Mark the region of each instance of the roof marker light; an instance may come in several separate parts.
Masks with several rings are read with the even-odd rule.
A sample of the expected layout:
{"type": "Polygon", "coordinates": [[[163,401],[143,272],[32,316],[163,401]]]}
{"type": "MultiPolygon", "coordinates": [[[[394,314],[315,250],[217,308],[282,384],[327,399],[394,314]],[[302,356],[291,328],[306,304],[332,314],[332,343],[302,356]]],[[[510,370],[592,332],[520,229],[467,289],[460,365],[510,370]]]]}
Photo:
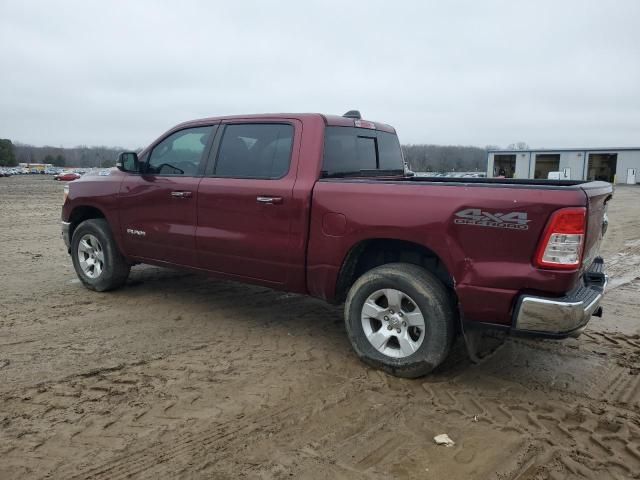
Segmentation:
{"type": "Polygon", "coordinates": [[[354,123],[355,127],[372,129],[376,129],[376,127],[375,123],[369,121],[359,120],[355,120],[354,123]]]}

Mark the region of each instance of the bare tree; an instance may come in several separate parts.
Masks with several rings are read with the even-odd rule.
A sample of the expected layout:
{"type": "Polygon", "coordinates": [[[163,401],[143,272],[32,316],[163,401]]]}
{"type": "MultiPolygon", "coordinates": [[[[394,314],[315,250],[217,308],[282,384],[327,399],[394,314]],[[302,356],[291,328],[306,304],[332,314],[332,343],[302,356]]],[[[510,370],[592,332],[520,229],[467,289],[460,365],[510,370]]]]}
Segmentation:
{"type": "Polygon", "coordinates": [[[443,172],[450,171],[454,169],[458,171],[474,171],[486,169],[487,151],[481,148],[466,146],[451,146],[415,144],[402,146],[405,159],[413,171],[420,172],[429,172],[438,171],[443,172]]]}

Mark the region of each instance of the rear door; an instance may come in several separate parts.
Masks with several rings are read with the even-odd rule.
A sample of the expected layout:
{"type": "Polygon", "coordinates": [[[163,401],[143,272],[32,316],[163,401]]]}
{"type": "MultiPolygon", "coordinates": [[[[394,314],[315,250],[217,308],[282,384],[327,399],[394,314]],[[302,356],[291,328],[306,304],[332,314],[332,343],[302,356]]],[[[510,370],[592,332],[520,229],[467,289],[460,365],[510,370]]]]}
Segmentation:
{"type": "Polygon", "coordinates": [[[238,120],[223,123],[212,152],[212,159],[209,163],[206,174],[199,186],[198,196],[196,241],[199,267],[276,286],[285,283],[292,266],[290,239],[292,222],[297,211],[293,201],[293,189],[295,183],[302,124],[299,120],[282,120],[251,122],[238,120]]]}
{"type": "Polygon", "coordinates": [[[180,129],[171,133],[156,143],[142,165],[142,173],[138,175],[128,175],[121,184],[120,199],[120,222],[126,251],[129,255],[179,265],[196,266],[195,241],[197,188],[204,171],[204,159],[209,150],[217,127],[213,125],[180,129]]]}

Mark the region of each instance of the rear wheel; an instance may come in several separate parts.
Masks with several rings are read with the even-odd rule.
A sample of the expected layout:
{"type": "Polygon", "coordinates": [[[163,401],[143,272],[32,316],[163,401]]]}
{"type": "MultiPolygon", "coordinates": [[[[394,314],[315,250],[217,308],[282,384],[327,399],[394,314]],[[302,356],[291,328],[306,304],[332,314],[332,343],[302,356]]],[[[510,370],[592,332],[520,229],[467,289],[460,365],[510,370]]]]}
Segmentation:
{"type": "Polygon", "coordinates": [[[106,291],[120,287],[125,283],[131,268],[119,251],[111,233],[109,226],[105,219],[91,219],[83,222],[74,230],[71,247],[71,252],[73,264],[78,277],[86,288],[97,291],[106,291]]]}
{"type": "Polygon", "coordinates": [[[442,283],[427,270],[412,264],[395,263],[381,266],[370,270],[357,280],[350,290],[345,305],[345,316],[346,328],[353,347],[360,358],[367,363],[397,376],[413,378],[425,375],[434,369],[446,358],[453,339],[456,314],[451,297],[442,283]]]}

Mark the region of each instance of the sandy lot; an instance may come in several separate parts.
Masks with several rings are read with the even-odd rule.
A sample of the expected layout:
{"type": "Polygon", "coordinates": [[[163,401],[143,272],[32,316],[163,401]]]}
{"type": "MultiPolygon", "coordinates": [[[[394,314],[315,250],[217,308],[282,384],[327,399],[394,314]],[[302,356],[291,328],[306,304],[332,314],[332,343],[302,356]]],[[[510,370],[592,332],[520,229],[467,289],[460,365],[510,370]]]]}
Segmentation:
{"type": "Polygon", "coordinates": [[[357,361],[346,338],[340,310],[313,299],[147,266],[134,267],[127,288],[103,294],[86,291],[78,282],[58,232],[62,186],[48,178],[29,176],[0,179],[0,478],[263,478],[578,479],[640,478],[640,188],[619,187],[610,208],[611,226],[603,248],[612,278],[602,319],[594,319],[583,337],[560,342],[508,339],[479,365],[470,364],[459,341],[450,359],[434,375],[418,380],[400,380],[371,369],[357,361]],[[457,443],[453,448],[434,445],[433,436],[445,432],[457,443]]]}

